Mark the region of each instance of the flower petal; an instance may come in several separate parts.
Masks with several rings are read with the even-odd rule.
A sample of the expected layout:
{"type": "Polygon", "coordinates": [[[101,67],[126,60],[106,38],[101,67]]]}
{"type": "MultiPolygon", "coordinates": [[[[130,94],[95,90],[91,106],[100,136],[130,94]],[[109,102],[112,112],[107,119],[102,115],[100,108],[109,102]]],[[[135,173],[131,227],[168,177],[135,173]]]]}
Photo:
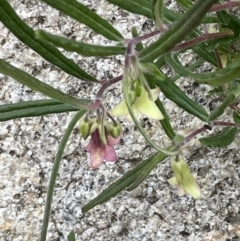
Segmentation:
{"type": "Polygon", "coordinates": [[[144,115],[152,119],[159,120],[163,119],[164,118],[161,112],[153,101],[150,100],[146,91],[144,90],[146,89],[142,89],[142,92],[140,97],[136,99],[135,104],[137,109],[144,115]]]}
{"type": "Polygon", "coordinates": [[[117,155],[113,147],[111,146],[107,146],[109,145],[105,146],[105,150],[104,157],[105,160],[111,162],[116,162],[117,160],[117,155]]]}
{"type": "MultiPolygon", "coordinates": [[[[137,109],[136,108],[135,103],[132,107],[134,115],[138,121],[139,119],[140,121],[141,116],[142,118],[142,113],[137,109]]],[[[133,120],[130,114],[128,113],[126,116],[126,117],[129,122],[133,122],[133,120]]]]}
{"type": "Polygon", "coordinates": [[[111,137],[113,136],[107,135],[107,141],[108,145],[112,146],[117,145],[120,141],[121,137],[122,139],[122,134],[120,134],[119,137],[115,138],[111,137]]]}
{"type": "Polygon", "coordinates": [[[90,157],[90,164],[93,169],[95,169],[99,167],[102,163],[104,159],[105,151],[105,147],[103,146],[101,147],[95,148],[91,150],[90,157]]]}
{"type": "Polygon", "coordinates": [[[183,196],[186,192],[183,187],[179,185],[178,188],[178,196],[183,196]]]}
{"type": "Polygon", "coordinates": [[[192,175],[191,178],[186,181],[186,177],[183,177],[183,183],[185,191],[194,198],[197,199],[201,197],[201,191],[197,183],[193,177],[192,175]]]}
{"type": "Polygon", "coordinates": [[[151,91],[151,94],[154,102],[155,101],[157,100],[159,96],[160,90],[159,88],[157,88],[149,90],[151,91]]]}
{"type": "Polygon", "coordinates": [[[176,177],[173,177],[167,180],[169,184],[174,185],[178,185],[178,183],[176,177]]]}
{"type": "Polygon", "coordinates": [[[128,114],[128,110],[125,100],[123,99],[122,101],[112,108],[109,112],[109,114],[111,114],[113,116],[120,117],[124,116],[128,114]]]}

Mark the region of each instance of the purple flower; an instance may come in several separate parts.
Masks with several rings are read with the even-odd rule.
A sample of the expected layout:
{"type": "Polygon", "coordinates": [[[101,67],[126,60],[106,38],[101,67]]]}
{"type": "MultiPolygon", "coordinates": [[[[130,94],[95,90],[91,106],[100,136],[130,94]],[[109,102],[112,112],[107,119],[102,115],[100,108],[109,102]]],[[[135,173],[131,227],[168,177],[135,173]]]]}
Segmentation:
{"type": "Polygon", "coordinates": [[[90,164],[93,169],[97,168],[101,165],[104,160],[111,162],[116,162],[117,160],[117,156],[113,146],[119,143],[122,135],[120,134],[116,139],[109,135],[106,135],[107,143],[108,144],[104,144],[101,139],[98,128],[91,134],[91,139],[89,143],[84,149],[90,153],[90,164]]]}

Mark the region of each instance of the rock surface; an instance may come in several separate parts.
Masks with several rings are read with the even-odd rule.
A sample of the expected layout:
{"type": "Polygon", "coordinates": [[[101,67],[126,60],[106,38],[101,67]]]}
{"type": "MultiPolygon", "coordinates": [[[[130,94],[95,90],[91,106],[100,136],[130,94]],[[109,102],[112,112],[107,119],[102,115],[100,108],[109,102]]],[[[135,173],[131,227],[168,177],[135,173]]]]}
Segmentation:
{"type": "MultiPolygon", "coordinates": [[[[126,172],[154,152],[145,142],[144,138],[136,131],[131,123],[123,122],[124,132],[122,143],[116,149],[120,160],[115,164],[104,163],[99,169],[92,171],[89,165],[89,155],[82,150],[88,142],[82,140],[77,127],[73,131],[64,154],[55,188],[53,205],[47,240],[67,240],[67,236],[71,229],[75,231],[77,240],[136,241],[187,240],[191,241],[224,240],[240,240],[240,196],[239,183],[240,179],[239,158],[239,137],[230,147],[223,149],[213,149],[201,148],[198,141],[193,141],[182,151],[192,170],[198,174],[198,181],[202,191],[202,199],[195,200],[188,196],[178,197],[175,189],[165,181],[173,175],[168,161],[159,165],[139,187],[131,192],[123,192],[103,205],[98,206],[83,215],[80,208],[126,172]]],[[[74,113],[66,113],[39,117],[18,119],[0,123],[0,241],[13,241],[38,240],[42,223],[47,188],[56,152],[62,137],[74,113]]],[[[81,83],[78,79],[69,76],[50,64],[26,47],[0,23],[0,57],[21,69],[65,92],[80,97],[93,98],[99,87],[81,83]]],[[[24,1],[10,0],[11,4],[23,20],[35,29],[39,28],[57,34],[94,44],[110,44],[102,37],[95,34],[86,27],[56,11],[39,1],[29,0],[24,1]]],[[[102,0],[86,0],[81,2],[95,11],[110,22],[127,38],[131,38],[131,27],[135,26],[141,34],[148,31],[152,26],[151,22],[144,18],[126,12],[102,0]]],[[[115,77],[121,74],[123,63],[122,56],[106,58],[86,58],[74,53],[65,53],[84,69],[99,79],[115,77]]],[[[13,80],[0,74],[0,104],[45,98],[40,94],[32,91],[13,80]]],[[[182,111],[161,95],[161,99],[167,107],[173,125],[179,133],[187,134],[204,124],[182,111]]],[[[189,79],[180,79],[180,85],[190,95],[210,109],[210,103],[206,100],[206,86],[194,86],[189,79]]],[[[158,123],[143,119],[142,123],[151,137],[163,146],[170,142],[159,128],[158,123]]],[[[111,107],[121,99],[121,89],[119,84],[109,88],[105,101],[111,107]]],[[[194,56],[190,51],[181,56],[184,64],[189,64],[194,56]]],[[[175,1],[168,1],[168,8],[177,9],[175,1]]],[[[226,113],[224,117],[226,121],[231,119],[226,113]]],[[[205,65],[203,71],[210,67],[205,65]]]]}

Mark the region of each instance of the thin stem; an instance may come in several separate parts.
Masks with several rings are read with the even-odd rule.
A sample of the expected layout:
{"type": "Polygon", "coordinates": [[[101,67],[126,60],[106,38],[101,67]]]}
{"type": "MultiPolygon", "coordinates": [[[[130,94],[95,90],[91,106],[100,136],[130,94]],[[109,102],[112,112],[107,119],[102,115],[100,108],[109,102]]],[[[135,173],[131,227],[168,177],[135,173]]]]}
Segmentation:
{"type": "Polygon", "coordinates": [[[191,40],[185,42],[180,44],[176,45],[173,50],[175,51],[179,51],[183,49],[188,48],[205,41],[208,40],[221,38],[230,37],[234,36],[234,33],[231,31],[227,32],[215,33],[207,34],[203,34],[203,35],[191,40]]]}
{"type": "Polygon", "coordinates": [[[229,105],[232,109],[239,113],[240,113],[240,109],[236,104],[232,104],[230,105],[229,105]]]}
{"type": "MultiPolygon", "coordinates": [[[[207,130],[211,130],[211,126],[208,125],[204,125],[204,126],[194,131],[183,140],[178,146],[178,148],[183,146],[185,144],[192,140],[195,136],[207,130]]],[[[238,127],[239,129],[240,125],[240,124],[228,122],[218,121],[213,121],[212,124],[212,126],[223,126],[234,127],[238,127]]]]}
{"type": "Polygon", "coordinates": [[[209,129],[209,128],[206,124],[205,126],[201,128],[196,130],[186,137],[183,142],[178,145],[178,147],[180,147],[187,143],[197,135],[204,131],[209,129]]]}
{"type": "Polygon", "coordinates": [[[214,52],[215,56],[217,60],[219,69],[222,69],[223,67],[222,62],[218,51],[215,47],[214,52]]]}
{"type": "Polygon", "coordinates": [[[109,80],[104,80],[101,87],[98,91],[96,95],[96,100],[98,100],[102,99],[102,97],[106,89],[110,86],[122,80],[123,76],[124,75],[120,75],[120,76],[113,78],[109,80]]]}
{"type": "Polygon", "coordinates": [[[160,30],[156,30],[152,32],[151,32],[135,38],[131,39],[130,42],[132,42],[134,45],[142,41],[155,36],[161,33],[161,32],[160,30]]]}
{"type": "Polygon", "coordinates": [[[236,127],[240,127],[240,124],[233,123],[229,122],[217,121],[213,121],[212,124],[214,126],[221,126],[236,127]]]}
{"type": "Polygon", "coordinates": [[[219,10],[230,9],[235,7],[239,7],[240,6],[240,2],[229,2],[222,4],[218,5],[214,5],[209,11],[210,12],[221,11],[219,10]]]}

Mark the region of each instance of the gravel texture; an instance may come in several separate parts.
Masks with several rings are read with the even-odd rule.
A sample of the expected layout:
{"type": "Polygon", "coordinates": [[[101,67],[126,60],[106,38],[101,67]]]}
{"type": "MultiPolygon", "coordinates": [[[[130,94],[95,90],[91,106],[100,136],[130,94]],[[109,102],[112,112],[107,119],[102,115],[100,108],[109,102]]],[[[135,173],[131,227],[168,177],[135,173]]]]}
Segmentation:
{"type": "MultiPolygon", "coordinates": [[[[89,165],[89,155],[83,149],[88,142],[81,139],[77,126],[73,131],[65,151],[55,189],[47,241],[67,240],[67,236],[71,229],[75,231],[77,240],[112,241],[151,241],[174,240],[181,241],[240,240],[240,200],[239,183],[240,179],[239,160],[239,138],[227,148],[213,150],[201,147],[197,140],[191,142],[182,150],[191,168],[197,175],[202,194],[201,200],[195,200],[188,196],[178,197],[175,189],[166,182],[173,175],[168,161],[159,165],[139,187],[131,192],[123,192],[108,202],[96,207],[87,213],[82,215],[81,207],[93,198],[115,180],[153,152],[131,123],[123,122],[124,132],[122,141],[116,148],[119,159],[116,164],[105,163],[99,169],[92,171],[89,165]]],[[[74,113],[66,113],[39,117],[18,119],[0,123],[0,241],[13,241],[38,240],[42,223],[46,193],[56,151],[63,135],[74,113]]],[[[0,23],[0,57],[58,89],[75,96],[93,98],[98,87],[82,83],[77,79],[69,76],[48,63],[16,39],[4,26],[0,23]]],[[[29,0],[10,0],[11,4],[23,20],[35,29],[41,28],[51,32],[93,44],[110,44],[102,37],[95,34],[89,29],[39,1],[29,0]]],[[[127,38],[131,38],[131,27],[135,26],[142,34],[152,28],[152,23],[146,19],[123,11],[103,0],[87,0],[81,2],[95,11],[110,22],[127,38]]],[[[106,58],[86,58],[73,53],[65,54],[98,79],[115,77],[121,74],[123,63],[122,56],[106,58]]],[[[45,98],[40,94],[32,91],[13,80],[0,74],[0,104],[45,98]]],[[[204,124],[200,121],[187,114],[160,95],[171,117],[173,125],[179,133],[188,134],[204,124]]],[[[186,93],[210,109],[211,103],[206,96],[208,88],[204,86],[196,86],[190,80],[181,78],[179,83],[186,93]]],[[[144,118],[142,124],[153,139],[166,147],[169,141],[156,123],[144,118]]],[[[121,99],[121,89],[119,84],[109,88],[106,98],[107,105],[112,106],[121,99]]],[[[183,64],[188,64],[196,57],[190,51],[181,56],[183,64]]],[[[170,9],[178,9],[174,1],[166,1],[170,9]]],[[[229,111],[224,117],[225,121],[230,120],[229,111]]],[[[212,67],[203,65],[202,71],[212,67]]]]}

